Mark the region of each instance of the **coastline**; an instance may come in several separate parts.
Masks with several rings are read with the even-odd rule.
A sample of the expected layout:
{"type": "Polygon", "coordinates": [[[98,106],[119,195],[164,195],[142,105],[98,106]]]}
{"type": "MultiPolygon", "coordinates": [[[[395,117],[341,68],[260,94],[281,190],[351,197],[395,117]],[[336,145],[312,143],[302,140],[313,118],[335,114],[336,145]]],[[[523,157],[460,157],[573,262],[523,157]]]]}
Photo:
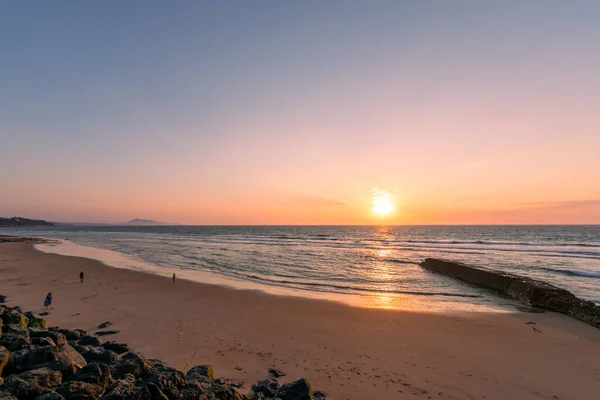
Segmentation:
{"type": "Polygon", "coordinates": [[[161,359],[175,368],[182,368],[199,348],[191,364],[210,363],[225,377],[251,382],[264,378],[269,367],[283,369],[290,381],[303,377],[335,399],[372,398],[483,398],[554,398],[585,399],[600,389],[600,331],[568,317],[552,313],[536,314],[493,314],[481,313],[439,314],[354,307],[329,301],[272,295],[253,290],[238,290],[183,280],[173,283],[170,279],[152,274],[110,267],[94,260],[43,253],[24,243],[2,243],[0,249],[0,293],[8,297],[7,302],[39,313],[45,293],[54,292],[56,309],[46,317],[50,325],[88,329],[108,319],[120,333],[110,338],[127,344],[147,356],[161,359]],[[86,281],[81,285],[77,274],[85,270],[86,281]],[[526,322],[535,322],[538,333],[526,322]]]}

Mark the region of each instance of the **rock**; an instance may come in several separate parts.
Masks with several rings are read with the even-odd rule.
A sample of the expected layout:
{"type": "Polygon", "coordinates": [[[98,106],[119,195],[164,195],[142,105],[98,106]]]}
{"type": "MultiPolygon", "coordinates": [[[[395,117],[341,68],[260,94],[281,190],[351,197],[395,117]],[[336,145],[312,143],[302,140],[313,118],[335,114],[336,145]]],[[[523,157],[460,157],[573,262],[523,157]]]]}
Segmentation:
{"type": "Polygon", "coordinates": [[[217,399],[222,400],[246,400],[249,399],[236,388],[225,385],[218,384],[214,384],[210,389],[210,393],[217,399]]]}
{"type": "MultiPolygon", "coordinates": [[[[155,384],[150,382],[144,385],[148,390],[150,394],[152,400],[169,400],[169,397],[165,395],[165,393],[161,391],[161,389],[155,384]]],[[[175,398],[177,397],[173,397],[171,398],[175,398]]]]}
{"type": "Polygon", "coordinates": [[[38,384],[34,381],[28,381],[21,379],[16,375],[12,375],[7,377],[3,386],[3,390],[15,396],[20,400],[33,400],[42,395],[50,391],[50,390],[38,384]]]}
{"type": "Polygon", "coordinates": [[[54,388],[58,386],[62,383],[62,376],[60,372],[56,371],[46,368],[41,368],[33,370],[27,371],[23,373],[11,375],[11,376],[7,378],[7,382],[11,379],[19,379],[30,383],[34,383],[42,387],[47,388],[54,388]]]}
{"type": "Polygon", "coordinates": [[[115,353],[120,355],[129,351],[129,348],[127,344],[119,343],[118,343],[114,341],[108,341],[110,342],[105,342],[102,346],[103,348],[107,350],[114,351],[115,353]]]}
{"type": "Polygon", "coordinates": [[[63,379],[68,379],[79,369],[87,364],[84,358],[68,344],[56,346],[45,346],[36,348],[22,355],[15,357],[14,364],[16,370],[21,372],[44,367],[62,372],[63,379]]]}
{"type": "Polygon", "coordinates": [[[88,347],[87,349],[80,352],[80,353],[85,359],[87,363],[94,362],[101,363],[109,365],[115,362],[118,358],[117,354],[112,351],[92,347],[88,347]]]}
{"type": "Polygon", "coordinates": [[[111,375],[109,366],[105,364],[98,363],[92,362],[87,365],[76,372],[70,380],[76,381],[80,381],[97,385],[104,389],[111,384],[113,380],[111,375]]]}
{"type": "Polygon", "coordinates": [[[69,400],[94,400],[99,398],[103,391],[101,387],[97,385],[85,382],[79,381],[71,381],[65,383],[57,388],[56,392],[64,397],[69,400]]]}
{"type": "Polygon", "coordinates": [[[43,311],[45,312],[42,312],[38,315],[42,316],[46,316],[50,314],[48,311],[43,311]]]}
{"type": "Polygon", "coordinates": [[[252,386],[253,392],[257,394],[261,393],[267,397],[271,398],[275,396],[280,388],[280,386],[277,380],[272,378],[266,380],[260,381],[256,384],[252,386]]]}
{"type": "MultiPolygon", "coordinates": [[[[146,360],[149,365],[149,369],[144,377],[139,380],[149,385],[151,383],[157,386],[161,392],[169,398],[174,398],[178,397],[180,389],[184,387],[186,383],[183,373],[167,366],[161,360],[146,360]]],[[[156,392],[149,387],[150,392],[152,393],[156,392]]]]}
{"type": "Polygon", "coordinates": [[[46,321],[39,315],[32,312],[27,312],[23,314],[28,318],[28,327],[31,328],[45,328],[46,324],[46,321]]]}
{"type": "Polygon", "coordinates": [[[2,295],[0,295],[0,303],[5,303],[6,299],[6,296],[2,295]]]}
{"type": "Polygon", "coordinates": [[[185,378],[186,382],[191,383],[207,383],[212,384],[214,381],[214,371],[212,365],[200,365],[192,368],[188,371],[185,378]]]}
{"type": "Polygon", "coordinates": [[[145,386],[135,386],[135,378],[131,375],[127,375],[122,379],[118,380],[109,386],[104,392],[101,398],[103,400],[151,400],[151,395],[149,389],[145,386]]]}
{"type": "Polygon", "coordinates": [[[64,335],[68,341],[76,340],[75,341],[80,339],[81,335],[79,331],[75,330],[61,329],[56,330],[64,335]]]}
{"type": "Polygon", "coordinates": [[[3,376],[7,376],[18,373],[21,371],[17,371],[15,367],[15,359],[19,356],[25,354],[31,350],[28,349],[22,349],[15,351],[11,351],[9,357],[8,361],[3,370],[2,373],[3,376]]]}
{"type": "Polygon", "coordinates": [[[278,378],[286,375],[286,373],[280,370],[273,368],[271,368],[267,371],[275,377],[278,378]]]}
{"type": "Polygon", "coordinates": [[[313,396],[314,400],[326,400],[327,398],[327,396],[325,392],[317,390],[313,392],[313,396]]]}
{"type": "Polygon", "coordinates": [[[104,342],[102,339],[96,336],[92,335],[85,335],[80,338],[78,342],[80,346],[86,346],[101,347],[104,342]]]}
{"type": "Polygon", "coordinates": [[[310,385],[306,379],[301,379],[294,382],[283,385],[280,389],[277,395],[283,400],[313,400],[312,391],[310,385]]]}
{"type": "Polygon", "coordinates": [[[0,346],[6,347],[9,351],[13,352],[18,351],[32,344],[28,337],[25,337],[20,334],[10,333],[5,333],[0,336],[0,346]]]}
{"type": "Polygon", "coordinates": [[[56,346],[56,344],[52,339],[47,337],[42,337],[44,338],[37,338],[37,343],[34,341],[31,342],[34,344],[40,346],[48,346],[46,345],[56,346]]]}
{"type": "Polygon", "coordinates": [[[18,400],[16,397],[9,393],[4,391],[0,391],[0,400],[18,400]]]}
{"type": "Polygon", "coordinates": [[[98,329],[103,329],[113,324],[111,323],[113,322],[107,321],[106,321],[102,323],[97,326],[98,329]]]}
{"type": "Polygon", "coordinates": [[[179,400],[188,400],[207,399],[207,396],[201,397],[205,392],[206,391],[197,387],[186,387],[180,391],[179,396],[176,398],[179,400]]]}
{"type": "Polygon", "coordinates": [[[2,313],[2,318],[4,325],[16,324],[22,326],[23,329],[27,329],[28,323],[28,318],[20,312],[20,309],[14,308],[13,309],[5,310],[3,314],[2,313]]]}
{"type": "Polygon", "coordinates": [[[45,394],[36,398],[36,400],[65,400],[65,398],[59,394],[55,392],[49,392],[45,394]]]}
{"type": "Polygon", "coordinates": [[[88,335],[88,332],[86,330],[80,329],[74,329],[74,332],[78,332],[81,338],[82,337],[88,335]]]}
{"type": "Polygon", "coordinates": [[[118,330],[105,330],[103,331],[97,331],[95,334],[98,336],[103,336],[112,335],[120,333],[120,331],[118,330]]]}
{"type": "Polygon", "coordinates": [[[244,384],[245,383],[241,381],[224,378],[215,378],[214,381],[215,384],[220,384],[232,386],[237,388],[241,388],[244,384]]]}
{"type": "Polygon", "coordinates": [[[2,328],[2,332],[5,333],[11,333],[19,335],[24,337],[28,337],[30,335],[29,334],[26,328],[25,330],[20,324],[4,324],[2,328]]]}
{"type": "Polygon", "coordinates": [[[4,347],[5,346],[0,346],[0,377],[2,374],[2,372],[4,368],[7,364],[9,360],[10,354],[9,350],[4,347]]]}
{"type": "Polygon", "coordinates": [[[67,339],[65,335],[58,331],[46,329],[30,328],[29,331],[29,335],[32,339],[32,343],[38,344],[39,340],[34,339],[46,338],[50,338],[56,345],[60,345],[67,344],[67,339]]]}
{"type": "Polygon", "coordinates": [[[151,368],[150,364],[138,354],[132,351],[126,353],[118,360],[112,363],[110,366],[112,376],[116,379],[120,379],[129,374],[133,375],[136,379],[146,374],[151,368]]]}

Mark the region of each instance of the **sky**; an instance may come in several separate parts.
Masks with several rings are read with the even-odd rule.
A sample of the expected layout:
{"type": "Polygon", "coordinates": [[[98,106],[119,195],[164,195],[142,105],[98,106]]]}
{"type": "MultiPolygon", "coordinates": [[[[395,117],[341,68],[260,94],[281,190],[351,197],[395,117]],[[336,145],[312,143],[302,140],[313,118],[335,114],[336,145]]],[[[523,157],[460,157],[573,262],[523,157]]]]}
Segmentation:
{"type": "Polygon", "coordinates": [[[600,224],[600,1],[475,1],[188,1],[170,2],[154,1],[0,1],[0,216],[20,216],[67,222],[121,222],[136,218],[191,224],[600,224]],[[395,207],[392,213],[381,217],[372,211],[374,193],[384,192],[395,207]]]}

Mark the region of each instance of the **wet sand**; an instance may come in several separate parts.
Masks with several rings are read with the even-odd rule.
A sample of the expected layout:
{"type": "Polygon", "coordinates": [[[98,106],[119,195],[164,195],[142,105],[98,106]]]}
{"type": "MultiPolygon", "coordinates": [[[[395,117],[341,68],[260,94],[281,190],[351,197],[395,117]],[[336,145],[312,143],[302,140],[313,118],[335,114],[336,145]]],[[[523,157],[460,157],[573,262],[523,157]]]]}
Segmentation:
{"type": "Polygon", "coordinates": [[[332,399],[592,399],[600,392],[600,330],[562,315],[551,313],[535,314],[525,313],[505,314],[465,313],[435,314],[353,307],[333,302],[272,295],[250,290],[237,290],[182,280],[172,282],[169,278],[106,266],[94,260],[43,253],[24,243],[0,243],[0,294],[8,296],[7,303],[40,313],[46,292],[53,291],[56,307],[47,319],[51,325],[92,330],[100,323],[109,320],[120,333],[108,338],[125,342],[148,357],[161,359],[182,370],[195,352],[190,366],[206,363],[213,365],[218,376],[253,382],[265,376],[268,368],[275,367],[288,373],[283,381],[306,377],[315,389],[326,391],[332,399]],[[78,282],[81,270],[87,275],[84,283],[78,282]]]}

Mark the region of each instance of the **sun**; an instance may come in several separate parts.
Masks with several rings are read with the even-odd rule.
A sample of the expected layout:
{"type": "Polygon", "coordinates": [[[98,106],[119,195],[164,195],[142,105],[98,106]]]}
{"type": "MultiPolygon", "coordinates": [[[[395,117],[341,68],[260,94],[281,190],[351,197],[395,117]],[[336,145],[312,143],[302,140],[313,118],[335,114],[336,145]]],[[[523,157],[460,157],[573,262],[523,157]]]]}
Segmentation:
{"type": "Polygon", "coordinates": [[[388,215],[394,211],[394,205],[392,201],[391,195],[387,192],[380,189],[376,187],[372,191],[373,195],[372,202],[372,211],[377,214],[383,216],[388,215]]]}

